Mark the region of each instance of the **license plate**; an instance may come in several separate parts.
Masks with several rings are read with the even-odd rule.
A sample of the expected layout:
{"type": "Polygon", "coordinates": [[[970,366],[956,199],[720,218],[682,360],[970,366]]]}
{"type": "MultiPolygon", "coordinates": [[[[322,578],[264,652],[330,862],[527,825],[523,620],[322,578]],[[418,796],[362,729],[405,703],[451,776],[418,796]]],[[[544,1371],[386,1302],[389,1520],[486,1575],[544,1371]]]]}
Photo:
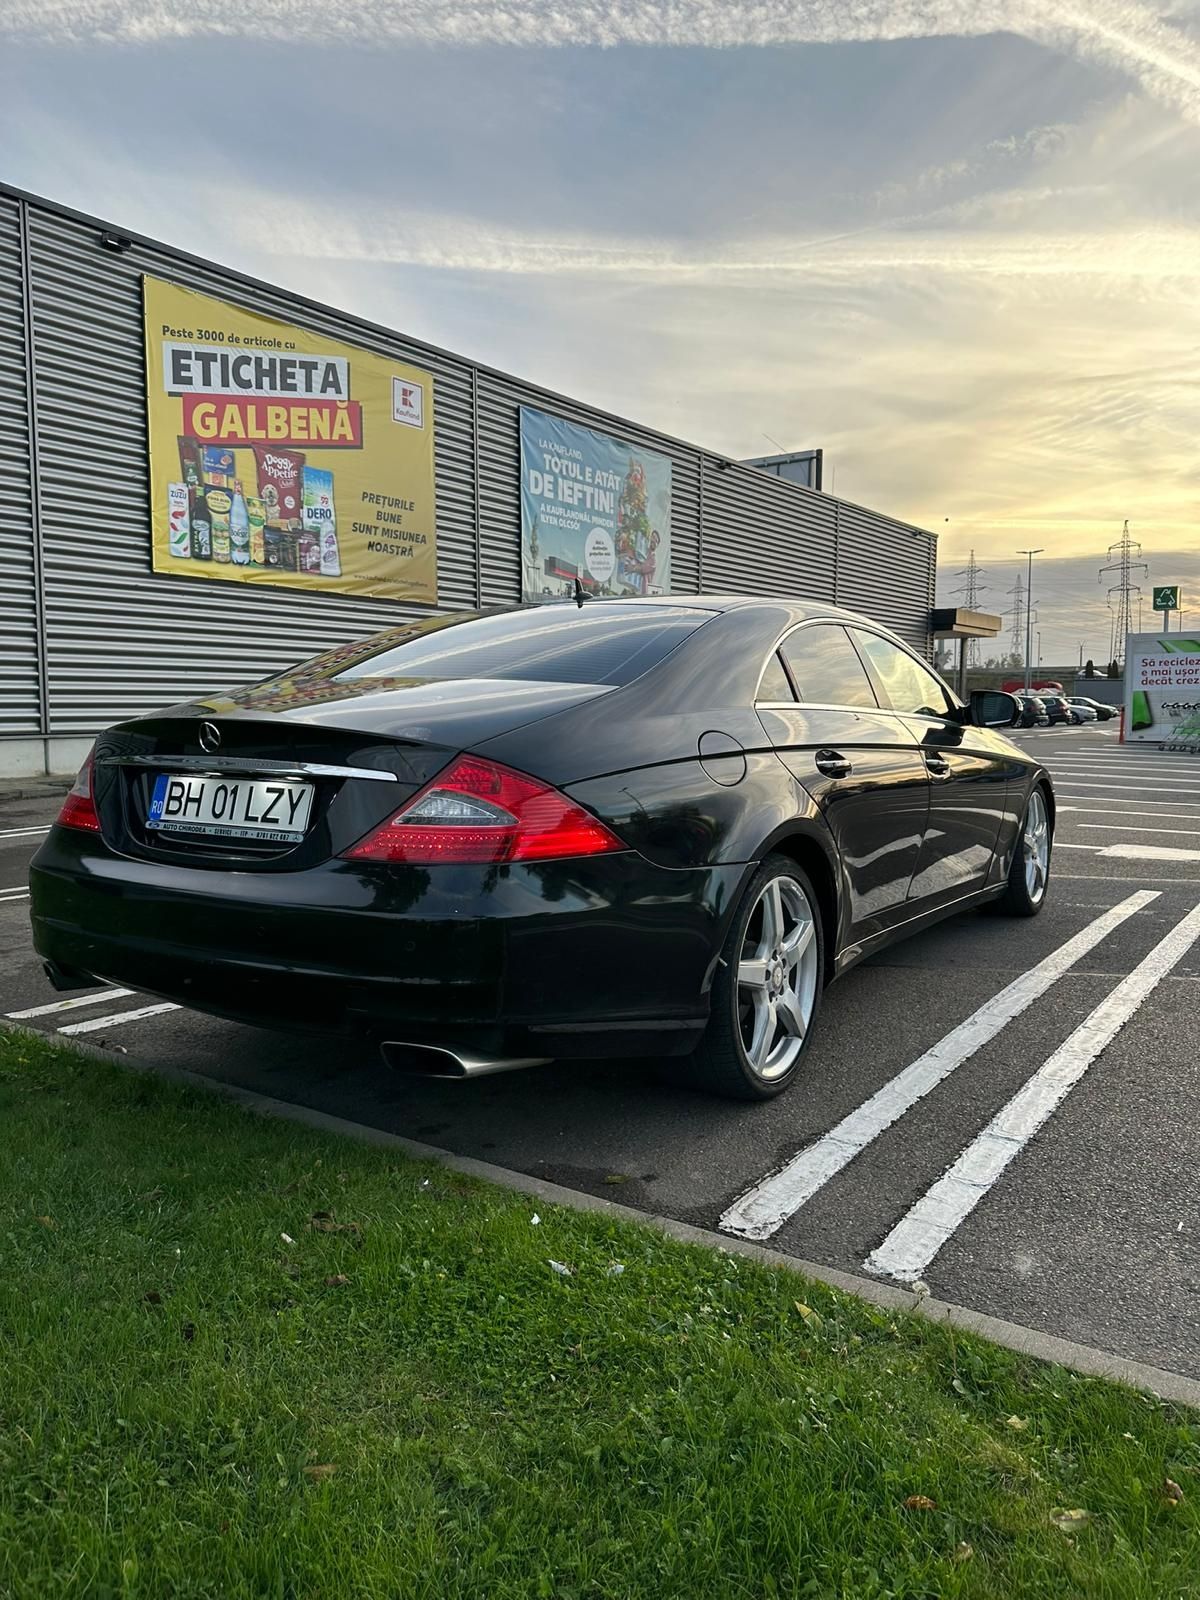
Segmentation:
{"type": "Polygon", "coordinates": [[[300,782],[162,774],[156,778],[146,825],[161,832],[200,834],[216,837],[297,843],[302,841],[312,807],[313,785],[300,782]]]}

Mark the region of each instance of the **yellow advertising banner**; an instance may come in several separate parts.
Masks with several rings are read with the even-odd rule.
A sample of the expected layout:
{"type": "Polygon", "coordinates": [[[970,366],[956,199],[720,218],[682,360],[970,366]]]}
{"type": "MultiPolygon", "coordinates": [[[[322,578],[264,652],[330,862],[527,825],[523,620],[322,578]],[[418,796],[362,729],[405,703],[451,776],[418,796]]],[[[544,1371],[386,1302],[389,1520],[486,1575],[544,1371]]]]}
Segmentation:
{"type": "Polygon", "coordinates": [[[435,508],[433,376],[428,372],[146,276],[143,280],[148,399],[154,571],[168,574],[437,604],[435,508]]]}

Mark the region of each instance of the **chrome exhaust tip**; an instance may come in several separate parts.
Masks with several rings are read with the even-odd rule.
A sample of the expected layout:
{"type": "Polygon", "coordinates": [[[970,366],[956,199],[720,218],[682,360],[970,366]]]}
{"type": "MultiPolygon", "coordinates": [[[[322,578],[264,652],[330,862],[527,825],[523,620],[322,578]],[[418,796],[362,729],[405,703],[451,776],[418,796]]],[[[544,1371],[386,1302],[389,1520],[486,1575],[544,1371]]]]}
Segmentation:
{"type": "Polygon", "coordinates": [[[551,1058],[531,1057],[506,1058],[485,1056],[475,1052],[444,1047],[398,1041],[383,1041],[381,1051],[386,1064],[395,1070],[414,1076],[460,1080],[527,1068],[545,1064],[551,1058]]]}

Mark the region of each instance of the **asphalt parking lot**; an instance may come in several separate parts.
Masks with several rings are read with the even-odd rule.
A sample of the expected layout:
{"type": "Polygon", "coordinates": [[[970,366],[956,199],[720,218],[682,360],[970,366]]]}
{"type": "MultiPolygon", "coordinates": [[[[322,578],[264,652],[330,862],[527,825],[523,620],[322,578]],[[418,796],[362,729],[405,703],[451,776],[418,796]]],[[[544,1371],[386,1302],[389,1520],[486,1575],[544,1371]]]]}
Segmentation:
{"type": "Polygon", "coordinates": [[[805,1079],[776,1103],[732,1105],[661,1085],[644,1064],[557,1065],[456,1084],[417,1080],[388,1071],[369,1051],[323,1038],[275,1034],[208,1019],[122,990],[63,998],[51,990],[30,947],[25,869],[57,808],[45,797],[0,804],[0,1012],[41,1030],[121,1049],[132,1058],[169,1063],[689,1222],[771,1242],[778,1249],[851,1272],[925,1281],[939,1298],[1200,1378],[1200,1200],[1195,1149],[1200,1107],[1200,760],[1120,744],[1112,725],[1017,734],[1053,771],[1060,806],[1049,904],[1039,919],[1020,923],[978,913],[954,919],[858,968],[828,992],[805,1079]]]}

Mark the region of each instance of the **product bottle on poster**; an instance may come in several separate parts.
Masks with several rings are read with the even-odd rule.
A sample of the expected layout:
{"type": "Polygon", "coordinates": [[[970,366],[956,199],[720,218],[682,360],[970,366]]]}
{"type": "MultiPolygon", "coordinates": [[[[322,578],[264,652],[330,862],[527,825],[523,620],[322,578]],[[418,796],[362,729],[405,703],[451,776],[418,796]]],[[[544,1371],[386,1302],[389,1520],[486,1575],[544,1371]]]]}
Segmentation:
{"type": "Polygon", "coordinates": [[[213,555],[211,516],[208,507],[205,489],[201,484],[191,490],[190,519],[191,554],[196,560],[210,561],[213,555]]]}
{"type": "Polygon", "coordinates": [[[225,486],[209,484],[206,488],[206,498],[211,522],[213,557],[216,562],[227,565],[231,559],[230,513],[232,505],[231,491],[225,486]]]}
{"type": "Polygon", "coordinates": [[[299,571],[311,575],[319,574],[321,567],[321,547],[320,536],[310,528],[304,527],[297,536],[297,543],[299,571]]]}
{"type": "Polygon", "coordinates": [[[250,525],[247,505],[240,480],[235,480],[229,516],[229,529],[232,563],[244,567],[250,563],[250,525]]]}
{"type": "Polygon", "coordinates": [[[267,560],[265,538],[265,511],[261,500],[256,497],[247,497],[247,508],[249,524],[249,549],[251,562],[260,567],[268,564],[267,560]]]}
{"type": "Polygon", "coordinates": [[[190,558],[192,554],[189,515],[189,491],[186,482],[168,483],[168,523],[170,555],[176,559],[190,558]]]}
{"type": "Polygon", "coordinates": [[[320,564],[320,571],[323,576],[340,576],[341,572],[339,552],[336,531],[333,526],[327,526],[321,531],[320,564]]]}
{"type": "Polygon", "coordinates": [[[1149,728],[1155,724],[1148,695],[1144,690],[1135,690],[1132,697],[1132,731],[1138,731],[1149,728]]]}

